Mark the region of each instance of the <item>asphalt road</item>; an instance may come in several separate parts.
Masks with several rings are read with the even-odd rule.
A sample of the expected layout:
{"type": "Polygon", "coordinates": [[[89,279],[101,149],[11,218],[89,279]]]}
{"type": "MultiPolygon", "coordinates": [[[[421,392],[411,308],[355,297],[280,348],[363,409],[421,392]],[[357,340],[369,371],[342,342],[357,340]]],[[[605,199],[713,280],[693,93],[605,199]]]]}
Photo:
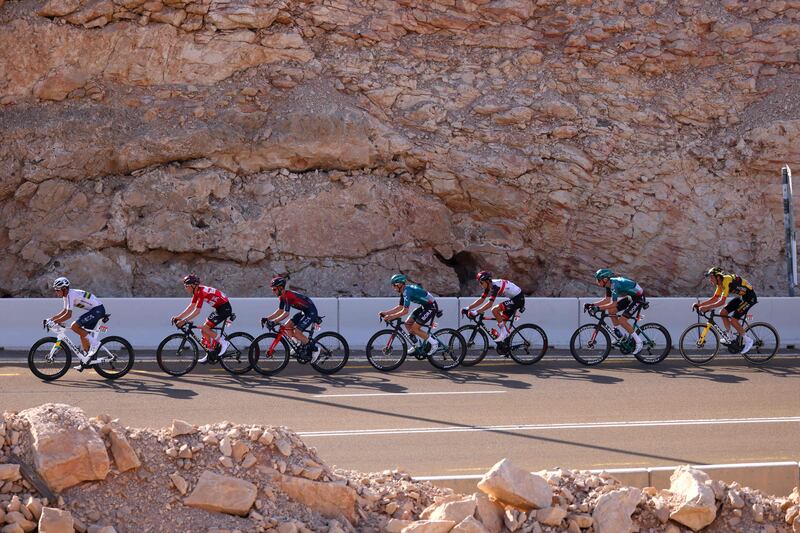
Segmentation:
{"type": "Polygon", "coordinates": [[[362,361],[354,361],[338,375],[326,378],[293,361],[281,376],[269,379],[250,374],[233,378],[218,367],[200,369],[182,378],[167,377],[153,363],[139,362],[129,375],[115,382],[107,382],[91,371],[71,372],[56,382],[44,383],[35,378],[24,364],[0,360],[0,410],[18,410],[48,402],[64,402],[82,407],[89,415],[108,413],[130,426],[162,426],[177,417],[198,424],[216,421],[284,425],[295,429],[332,465],[369,471],[399,466],[417,476],[481,474],[502,457],[509,457],[532,470],[561,466],[573,468],[619,468],[669,465],[800,460],[800,356],[778,356],[763,368],[748,366],[738,357],[720,357],[707,367],[696,368],[673,356],[652,368],[627,359],[609,359],[599,367],[585,368],[570,359],[548,357],[530,368],[503,361],[484,362],[476,367],[441,374],[424,362],[409,362],[392,374],[381,374],[362,361]]]}

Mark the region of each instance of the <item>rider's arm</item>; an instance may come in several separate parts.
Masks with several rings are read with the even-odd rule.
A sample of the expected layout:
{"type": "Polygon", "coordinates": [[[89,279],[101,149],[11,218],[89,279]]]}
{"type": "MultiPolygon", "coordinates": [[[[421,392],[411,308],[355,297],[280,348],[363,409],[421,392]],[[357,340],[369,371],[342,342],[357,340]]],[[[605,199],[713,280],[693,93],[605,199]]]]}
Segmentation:
{"type": "Polygon", "coordinates": [[[465,309],[470,310],[472,310],[480,306],[485,300],[485,296],[481,296],[472,303],[465,309]]]}
{"type": "Polygon", "coordinates": [[[383,311],[383,316],[387,321],[402,317],[403,316],[408,313],[408,307],[403,306],[399,305],[389,310],[384,312],[383,311]]]}
{"type": "Polygon", "coordinates": [[[285,319],[290,313],[280,308],[266,318],[267,321],[275,322],[279,322],[285,319]]]}
{"type": "Polygon", "coordinates": [[[725,304],[726,300],[726,296],[716,296],[702,302],[697,306],[700,311],[706,311],[715,308],[719,307],[725,304]]]}
{"type": "Polygon", "coordinates": [[[64,309],[56,315],[51,318],[50,320],[56,323],[61,324],[70,318],[72,314],[71,310],[64,309]]]}
{"type": "Polygon", "coordinates": [[[597,306],[600,310],[608,310],[616,306],[617,302],[610,297],[603,298],[604,299],[594,303],[593,305],[597,306]]]}

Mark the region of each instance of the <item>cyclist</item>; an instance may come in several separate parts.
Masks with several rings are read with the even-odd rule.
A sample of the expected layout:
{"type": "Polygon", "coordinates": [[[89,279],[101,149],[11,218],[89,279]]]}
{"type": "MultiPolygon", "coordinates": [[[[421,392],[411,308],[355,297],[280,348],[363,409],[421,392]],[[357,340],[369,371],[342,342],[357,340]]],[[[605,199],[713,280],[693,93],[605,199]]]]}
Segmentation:
{"type": "Polygon", "coordinates": [[[391,277],[391,283],[395,291],[401,294],[398,306],[386,311],[380,311],[379,316],[388,323],[392,320],[397,319],[407,314],[412,303],[416,303],[420,305],[414,310],[405,322],[405,326],[411,335],[412,341],[416,342],[414,349],[420,349],[425,341],[429,342],[428,354],[434,353],[439,347],[438,341],[433,337],[428,335],[422,328],[438,314],[438,305],[433,296],[419,284],[410,283],[406,275],[396,274],[391,277]]]}
{"type": "MultiPolygon", "coordinates": [[[[93,330],[97,324],[106,314],[102,301],[93,294],[87,291],[70,288],[70,281],[65,277],[58,277],[53,284],[53,289],[64,301],[64,307],[60,313],[48,319],[62,326],[64,322],[73,315],[73,309],[80,310],[84,313],[70,325],[71,330],[79,335],[83,350],[91,357],[97,352],[100,344],[96,339],[90,339],[88,330],[93,330]]],[[[83,364],[74,367],[79,370],[83,370],[83,364]]],[[[87,365],[95,364],[91,360],[87,365]]]]}
{"type": "MultiPolygon", "coordinates": [[[[280,322],[287,318],[292,308],[299,310],[292,318],[285,323],[285,334],[301,343],[304,348],[308,345],[310,339],[302,332],[310,326],[319,321],[317,308],[310,298],[300,293],[286,289],[286,278],[277,275],[271,281],[270,285],[274,294],[279,297],[279,308],[272,314],[261,320],[262,327],[266,324],[271,326],[275,323],[280,322]]],[[[311,354],[311,363],[316,363],[321,350],[319,346],[315,345],[311,354]]]]}
{"type": "Polygon", "coordinates": [[[463,313],[471,317],[483,313],[491,307],[494,316],[498,324],[498,335],[495,340],[499,343],[506,339],[510,332],[505,322],[511,319],[518,310],[524,308],[525,299],[521,289],[510,281],[503,279],[493,279],[491,273],[487,271],[481,271],[476,275],[476,279],[484,290],[483,294],[469,306],[462,309],[463,313]],[[496,306],[494,303],[497,296],[509,298],[496,306]]]}
{"type": "Polygon", "coordinates": [[[632,337],[635,343],[633,354],[638,354],[643,346],[643,342],[628,320],[635,316],[646,302],[644,291],[638,283],[625,277],[617,276],[608,268],[601,268],[595,272],[596,283],[606,289],[606,297],[597,302],[585,304],[584,308],[596,307],[601,310],[608,311],[613,324],[615,333],[622,338],[622,332],[618,329],[619,325],[632,337]]]}
{"type": "MultiPolygon", "coordinates": [[[[216,327],[233,314],[229,300],[223,292],[213,287],[200,285],[200,278],[194,274],[188,274],[183,279],[183,284],[187,292],[193,296],[190,304],[179,315],[172,317],[171,321],[180,327],[190,321],[198,315],[205,301],[207,300],[214,310],[209,314],[205,323],[201,326],[202,340],[207,350],[214,350],[219,343],[219,351],[220,355],[226,352],[230,344],[223,336],[217,334],[212,328],[216,327]]],[[[197,362],[206,364],[208,357],[207,352],[197,362]]]]}
{"type": "Polygon", "coordinates": [[[705,272],[705,277],[708,277],[715,287],[715,291],[712,297],[704,301],[693,304],[693,308],[702,312],[723,306],[729,294],[736,296],[728,303],[720,313],[726,330],[724,343],[731,344],[730,329],[732,324],[743,341],[742,354],[747,353],[753,346],[754,342],[753,338],[746,334],[739,320],[757,303],[757,296],[752,286],[744,278],[732,273],[726,273],[719,267],[712,267],[705,272]]]}

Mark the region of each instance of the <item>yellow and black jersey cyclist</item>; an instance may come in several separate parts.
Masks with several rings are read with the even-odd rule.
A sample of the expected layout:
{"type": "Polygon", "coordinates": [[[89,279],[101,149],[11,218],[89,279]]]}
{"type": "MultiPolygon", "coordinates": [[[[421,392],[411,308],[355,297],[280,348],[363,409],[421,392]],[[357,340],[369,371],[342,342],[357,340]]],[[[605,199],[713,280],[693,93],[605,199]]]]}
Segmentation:
{"type": "Polygon", "coordinates": [[[731,324],[734,327],[743,341],[743,346],[741,353],[746,353],[752,348],[754,341],[750,336],[745,333],[740,321],[757,302],[757,296],[752,286],[742,277],[732,273],[726,273],[719,267],[712,267],[704,274],[716,288],[712,297],[702,302],[692,305],[700,311],[706,311],[726,305],[720,313],[726,330],[726,338],[722,341],[729,344],[732,342],[730,335],[731,324]],[[733,298],[725,305],[726,300],[730,294],[733,298]]]}

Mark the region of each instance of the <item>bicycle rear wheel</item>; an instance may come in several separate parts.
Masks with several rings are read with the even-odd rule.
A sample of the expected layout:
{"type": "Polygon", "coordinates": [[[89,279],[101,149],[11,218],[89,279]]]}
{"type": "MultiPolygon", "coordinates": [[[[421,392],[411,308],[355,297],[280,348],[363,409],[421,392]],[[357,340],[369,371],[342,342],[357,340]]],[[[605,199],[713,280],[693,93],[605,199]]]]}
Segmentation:
{"type": "Polygon", "coordinates": [[[717,332],[713,329],[708,328],[707,324],[692,324],[682,333],[679,344],[681,354],[689,363],[699,366],[709,362],[715,357],[719,350],[720,344],[717,332]]]}
{"type": "Polygon", "coordinates": [[[472,325],[466,325],[461,327],[457,330],[465,340],[466,344],[466,354],[462,362],[462,366],[473,366],[481,362],[487,354],[489,349],[489,340],[487,334],[479,327],[472,325]]]}
{"type": "Polygon", "coordinates": [[[249,359],[249,349],[253,341],[253,336],[245,332],[237,332],[226,336],[230,345],[225,353],[218,356],[221,366],[228,372],[234,375],[239,375],[247,372],[252,368],[249,359]]]}
{"type": "Polygon", "coordinates": [[[761,322],[749,324],[744,334],[748,334],[753,338],[754,342],[753,346],[749,352],[741,355],[748,361],[754,364],[763,364],[770,360],[777,352],[780,342],[778,333],[774,327],[767,323],[761,322]]]}
{"type": "Polygon", "coordinates": [[[161,342],[156,351],[157,362],[160,368],[166,373],[173,376],[181,376],[186,374],[192,370],[197,363],[199,356],[199,349],[196,342],[186,334],[176,333],[168,336],[161,342]]]}
{"type": "Polygon", "coordinates": [[[638,327],[641,333],[643,344],[642,350],[635,356],[638,361],[645,364],[656,364],[664,360],[669,354],[671,350],[671,338],[667,329],[661,325],[656,323],[649,323],[638,327]]]}
{"type": "Polygon", "coordinates": [[[285,368],[289,361],[289,347],[285,339],[281,338],[278,341],[276,333],[265,333],[255,338],[249,348],[249,361],[252,369],[263,375],[268,376],[275,375],[285,368]]]}
{"type": "Polygon", "coordinates": [[[466,354],[466,342],[460,333],[454,329],[448,328],[444,328],[436,331],[432,334],[435,337],[439,344],[436,350],[427,356],[430,363],[435,367],[441,370],[449,370],[458,366],[463,360],[466,354]]]}
{"type": "Polygon", "coordinates": [[[605,360],[609,354],[611,349],[611,342],[608,333],[597,324],[587,324],[578,328],[573,334],[570,341],[570,351],[573,357],[580,363],[587,366],[593,366],[598,364],[605,360]]]}
{"type": "Polygon", "coordinates": [[[513,329],[506,342],[508,352],[512,359],[519,364],[528,365],[538,362],[546,353],[548,346],[547,337],[543,329],[536,325],[532,324],[523,324],[513,329]]]}
{"type": "Polygon", "coordinates": [[[101,376],[107,379],[113,380],[122,377],[130,371],[134,363],[134,351],[131,345],[126,339],[115,336],[110,336],[102,339],[99,347],[94,357],[98,359],[111,359],[91,366],[101,376]]]}
{"type": "Polygon", "coordinates": [[[366,348],[366,356],[371,365],[379,371],[393,371],[402,365],[408,353],[408,347],[406,341],[395,330],[389,329],[377,331],[368,342],[366,348]]]}
{"type": "Polygon", "coordinates": [[[72,356],[71,350],[55,337],[46,337],[37,341],[31,348],[28,355],[28,365],[33,374],[40,379],[47,381],[55,380],[63,376],[69,369],[72,356]]]}
{"type": "Polygon", "coordinates": [[[313,342],[315,346],[320,348],[320,353],[318,359],[311,366],[319,372],[323,374],[333,374],[341,370],[346,364],[349,358],[349,346],[344,337],[337,333],[333,332],[325,332],[316,337],[313,342]]]}

